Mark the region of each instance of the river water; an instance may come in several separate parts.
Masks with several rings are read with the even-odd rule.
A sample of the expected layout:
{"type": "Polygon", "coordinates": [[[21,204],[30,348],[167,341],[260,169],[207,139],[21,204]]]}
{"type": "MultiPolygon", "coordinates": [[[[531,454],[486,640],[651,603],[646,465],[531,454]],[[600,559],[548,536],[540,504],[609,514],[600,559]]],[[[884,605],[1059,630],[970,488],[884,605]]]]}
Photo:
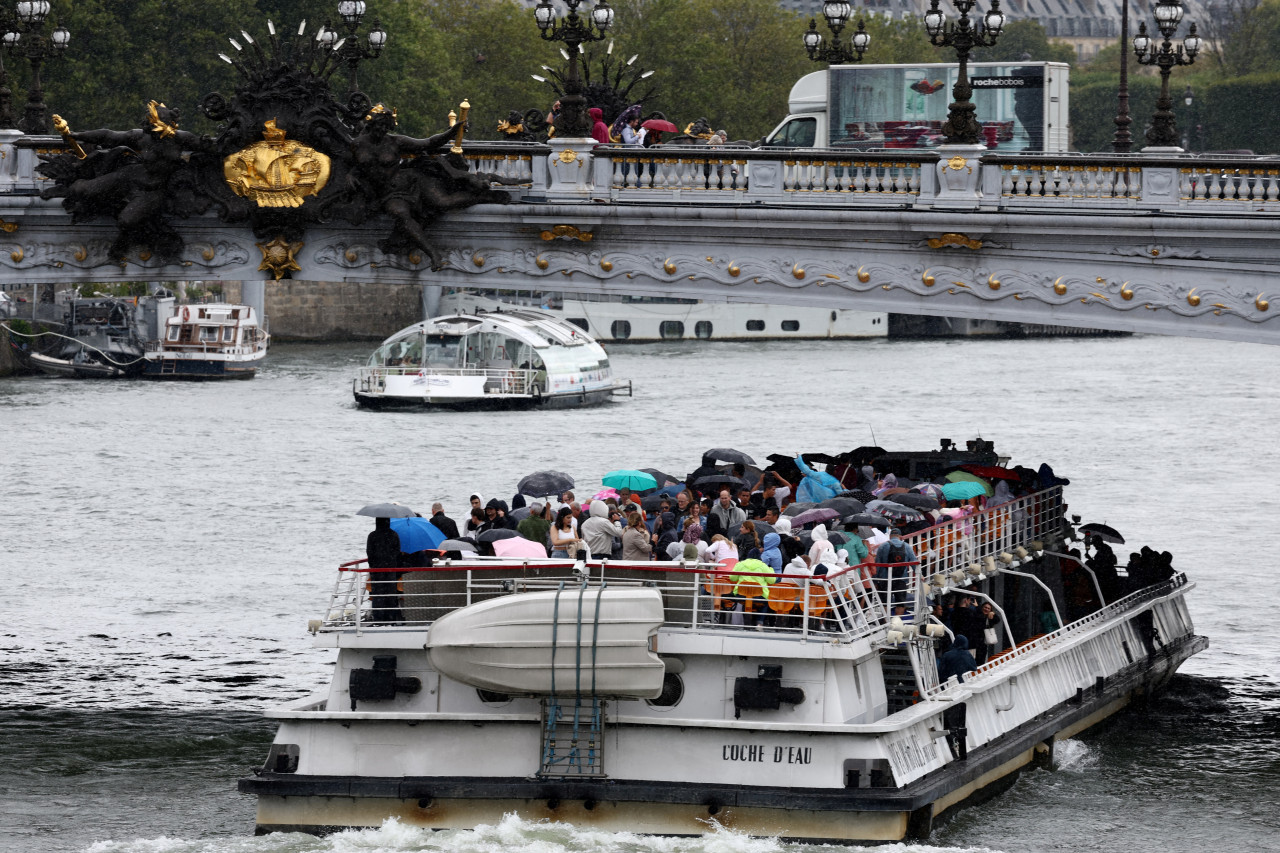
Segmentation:
{"type": "Polygon", "coordinates": [[[235,792],[235,780],[263,760],[274,729],[257,712],[314,691],[325,683],[333,652],[311,649],[305,622],[321,613],[339,561],[360,556],[369,521],[352,515],[365,502],[397,499],[426,513],[436,499],[458,518],[470,492],[510,499],[519,476],[545,467],[569,471],[589,493],[609,468],[653,466],[676,474],[693,468],[704,448],[728,445],[753,453],[842,450],[873,442],[892,449],[923,449],[980,434],[1023,465],[1047,461],[1074,481],[1067,491],[1072,511],[1119,528],[1130,541],[1170,550],[1196,583],[1190,611],[1212,647],[1187,664],[1166,695],[1062,746],[1055,771],[1028,771],[1010,791],[941,825],[929,844],[951,851],[1131,851],[1280,850],[1280,633],[1277,629],[1280,447],[1273,439],[1275,350],[1249,345],[1136,336],[1104,339],[652,345],[613,348],[615,370],[635,381],[635,398],[590,410],[493,414],[367,412],[353,408],[349,381],[370,345],[277,345],[253,382],[209,384],[80,381],[35,377],[0,380],[0,542],[4,582],[0,609],[0,850],[258,853],[329,851],[636,851],[708,853],[806,849],[722,832],[699,839],[656,839],[507,820],[495,826],[435,835],[395,824],[321,839],[292,835],[252,838],[254,801],[235,792]]]}

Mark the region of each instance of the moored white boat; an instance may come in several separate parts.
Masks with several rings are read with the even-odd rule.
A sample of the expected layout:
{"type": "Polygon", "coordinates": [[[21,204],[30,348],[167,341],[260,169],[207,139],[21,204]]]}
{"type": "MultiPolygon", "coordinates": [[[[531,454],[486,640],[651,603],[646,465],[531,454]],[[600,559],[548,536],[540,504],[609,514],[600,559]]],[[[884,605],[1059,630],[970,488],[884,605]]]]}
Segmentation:
{"type": "Polygon", "coordinates": [[[172,313],[164,319],[158,339],[148,342],[145,356],[146,378],[195,380],[218,379],[247,379],[253,377],[266,356],[270,337],[253,308],[247,305],[208,303],[170,306],[172,313]]]}
{"type": "Polygon", "coordinates": [[[405,823],[440,829],[496,822],[507,812],[610,830],[697,835],[713,821],[749,834],[813,840],[883,841],[926,836],[943,813],[995,789],[1033,762],[1051,762],[1054,746],[1165,684],[1181,663],[1208,643],[1194,634],[1185,601],[1192,584],[1176,573],[1106,601],[1096,578],[1061,548],[1074,535],[1058,485],[906,536],[922,559],[905,573],[905,613],[888,613],[892,590],[866,583],[859,566],[816,577],[783,575],[763,599],[721,566],[680,563],[472,559],[407,571],[402,580],[405,623],[373,625],[362,560],[342,566],[329,608],[313,625],[317,646],[338,649],[334,678],[324,693],[267,714],[281,725],[265,766],[240,787],[258,796],[258,832],[374,826],[390,815],[405,823]],[[928,601],[952,589],[995,603],[1008,647],[961,682],[939,683],[934,646],[945,632],[929,615],[928,601]],[[720,606],[736,595],[764,608],[770,625],[733,625],[720,606]],[[635,679],[608,671],[619,660],[635,666],[635,679]],[[1045,634],[1042,619],[1048,613],[1066,617],[1045,634]],[[632,608],[613,607],[633,595],[632,608]]]}
{"type": "Polygon", "coordinates": [[[881,338],[888,336],[889,324],[886,313],[797,306],[781,306],[733,302],[713,302],[690,299],[548,292],[542,293],[480,292],[465,290],[452,290],[441,296],[440,313],[474,313],[478,311],[506,310],[518,305],[536,309],[587,332],[595,339],[612,343],[699,340],[705,341],[842,339],[881,338]]]}
{"type": "Polygon", "coordinates": [[[615,379],[606,352],[588,333],[542,312],[516,309],[441,316],[407,327],[384,341],[353,380],[353,395],[359,405],[372,408],[409,407],[475,408],[568,407],[603,403],[617,395],[631,396],[631,383],[615,379]]]}

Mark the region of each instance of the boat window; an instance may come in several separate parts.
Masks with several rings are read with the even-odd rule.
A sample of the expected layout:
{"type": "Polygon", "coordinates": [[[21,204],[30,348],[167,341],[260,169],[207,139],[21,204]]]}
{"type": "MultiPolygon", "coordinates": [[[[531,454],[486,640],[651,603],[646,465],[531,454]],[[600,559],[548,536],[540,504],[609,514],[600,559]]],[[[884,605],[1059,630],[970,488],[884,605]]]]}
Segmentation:
{"type": "Polygon", "coordinates": [[[168,341],[178,341],[179,332],[181,327],[175,325],[169,327],[167,337],[168,341]]]}
{"type": "Polygon", "coordinates": [[[684,335],[684,325],[682,321],[671,320],[667,320],[660,323],[659,333],[661,338],[666,339],[681,339],[684,335]]]}
{"type": "Polygon", "coordinates": [[[223,343],[234,343],[236,331],[234,327],[229,326],[223,328],[223,343]]]}
{"type": "Polygon", "coordinates": [[[795,320],[784,320],[781,324],[782,331],[787,332],[795,332],[799,330],[799,322],[795,320]]]}
{"type": "Polygon", "coordinates": [[[194,332],[194,327],[189,325],[182,325],[180,331],[180,342],[185,343],[192,343],[194,332]]]}
{"type": "Polygon", "coordinates": [[[618,340],[625,340],[629,338],[631,334],[631,325],[629,321],[623,320],[613,321],[611,328],[611,337],[618,340]]]}
{"type": "Polygon", "coordinates": [[[748,320],[746,323],[746,330],[755,332],[764,331],[765,329],[765,322],[761,320],[748,320]]]}
{"type": "Polygon", "coordinates": [[[443,368],[452,368],[457,366],[460,339],[455,336],[432,335],[427,338],[424,350],[426,365],[443,368]]]}
{"type": "Polygon", "coordinates": [[[584,318],[566,318],[568,322],[576,326],[584,331],[589,331],[589,326],[588,321],[584,318]]]}
{"type": "Polygon", "coordinates": [[[200,342],[218,342],[218,330],[216,327],[208,326],[200,326],[200,342]]]}
{"type": "Polygon", "coordinates": [[[698,321],[695,325],[695,336],[699,339],[710,339],[712,336],[713,324],[709,321],[698,321]]]}

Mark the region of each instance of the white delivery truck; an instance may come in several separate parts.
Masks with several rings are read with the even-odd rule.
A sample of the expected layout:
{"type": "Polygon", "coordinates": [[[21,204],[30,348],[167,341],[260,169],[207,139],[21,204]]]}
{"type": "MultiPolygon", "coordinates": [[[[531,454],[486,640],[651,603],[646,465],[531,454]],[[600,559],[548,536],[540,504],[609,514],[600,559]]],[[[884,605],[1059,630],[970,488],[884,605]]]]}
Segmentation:
{"type": "MultiPolygon", "coordinates": [[[[941,128],[946,121],[959,66],[955,63],[881,65],[837,65],[803,76],[791,89],[788,115],[763,142],[764,146],[794,148],[905,149],[934,147],[944,141],[941,128]]],[[[1068,94],[1069,65],[1055,62],[981,63],[968,64],[975,105],[987,148],[1003,152],[1058,153],[1069,149],[1068,94]]]]}

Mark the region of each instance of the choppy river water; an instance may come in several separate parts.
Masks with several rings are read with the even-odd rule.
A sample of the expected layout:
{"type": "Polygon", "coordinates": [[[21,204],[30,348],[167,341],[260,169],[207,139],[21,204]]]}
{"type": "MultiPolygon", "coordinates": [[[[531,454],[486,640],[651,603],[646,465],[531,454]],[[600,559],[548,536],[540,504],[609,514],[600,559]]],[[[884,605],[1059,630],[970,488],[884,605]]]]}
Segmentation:
{"type": "Polygon", "coordinates": [[[512,821],[468,832],[432,834],[397,825],[319,839],[297,835],[252,838],[254,802],[235,791],[235,780],[263,759],[273,731],[258,710],[312,692],[326,680],[332,652],[312,649],[304,625],[323,607],[339,561],[360,555],[368,522],[351,514],[366,501],[395,499],[425,511],[438,499],[457,517],[471,491],[509,499],[519,476],[548,466],[573,473],[587,492],[609,468],[652,466],[679,473],[695,466],[702,449],[729,444],[753,454],[844,449],[871,442],[898,449],[931,449],[942,435],[961,441],[979,433],[1021,464],[1049,463],[1074,481],[1067,491],[1073,512],[1116,526],[1132,541],[1169,550],[1198,585],[1189,599],[1197,627],[1213,645],[1187,664],[1165,696],[1065,745],[1055,771],[1029,771],[1004,795],[940,826],[930,843],[946,850],[1280,850],[1280,587],[1274,543],[1280,530],[1280,446],[1273,439],[1275,350],[1249,345],[1139,337],[1115,339],[646,345],[613,349],[616,372],[635,381],[636,398],[591,410],[494,414],[365,412],[353,407],[349,381],[369,345],[277,345],[253,382],[197,385],[20,378],[0,382],[0,850],[259,853],[327,851],[637,851],[707,853],[801,849],[723,832],[698,839],[655,839],[512,821]]]}

